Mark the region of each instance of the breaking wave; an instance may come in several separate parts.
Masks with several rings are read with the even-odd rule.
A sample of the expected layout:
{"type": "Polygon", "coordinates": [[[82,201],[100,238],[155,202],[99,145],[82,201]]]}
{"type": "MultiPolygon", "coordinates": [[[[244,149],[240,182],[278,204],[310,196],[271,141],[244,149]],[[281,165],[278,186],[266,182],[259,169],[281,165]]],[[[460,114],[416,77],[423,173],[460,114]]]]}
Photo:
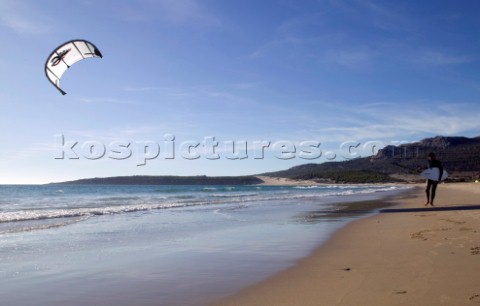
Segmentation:
{"type": "MultiPolygon", "coordinates": [[[[97,200],[97,207],[93,207],[90,198],[88,207],[69,207],[65,204],[58,208],[38,208],[4,211],[0,211],[0,223],[39,220],[44,220],[64,218],[88,218],[93,216],[110,215],[143,211],[199,206],[268,201],[298,200],[307,199],[318,199],[327,197],[346,196],[360,194],[364,194],[393,191],[402,188],[397,186],[371,187],[365,186],[356,190],[352,188],[345,190],[341,188],[331,188],[332,190],[321,192],[295,192],[275,191],[266,192],[228,193],[215,193],[206,196],[202,194],[198,195],[180,195],[176,198],[152,197],[149,194],[146,198],[138,197],[116,197],[114,204],[111,197],[108,201],[97,200]],[[148,203],[137,203],[143,201],[148,203]]],[[[316,189],[312,187],[302,189],[316,189]]]]}

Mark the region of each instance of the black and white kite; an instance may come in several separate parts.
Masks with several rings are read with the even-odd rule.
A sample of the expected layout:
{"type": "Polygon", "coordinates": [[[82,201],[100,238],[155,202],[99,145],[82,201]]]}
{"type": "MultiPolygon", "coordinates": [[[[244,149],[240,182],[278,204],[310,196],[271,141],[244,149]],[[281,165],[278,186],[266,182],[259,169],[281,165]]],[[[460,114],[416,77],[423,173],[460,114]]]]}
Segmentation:
{"type": "Polygon", "coordinates": [[[85,40],[71,40],[57,47],[49,56],[45,64],[45,73],[50,82],[64,95],[67,93],[60,88],[60,81],[64,72],[68,69],[75,63],[81,60],[89,58],[102,58],[102,55],[95,45],[85,40]]]}

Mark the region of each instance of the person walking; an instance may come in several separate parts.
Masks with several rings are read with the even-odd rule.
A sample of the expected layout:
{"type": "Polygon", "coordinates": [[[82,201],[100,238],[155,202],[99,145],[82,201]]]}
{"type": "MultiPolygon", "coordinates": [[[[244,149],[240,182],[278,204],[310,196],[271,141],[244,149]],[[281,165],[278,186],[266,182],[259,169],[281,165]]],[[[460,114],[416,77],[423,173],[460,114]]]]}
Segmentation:
{"type": "Polygon", "coordinates": [[[434,201],[438,184],[440,182],[443,175],[443,168],[442,164],[438,159],[437,161],[435,153],[432,152],[427,155],[428,163],[428,168],[438,168],[439,170],[439,175],[438,180],[434,180],[430,179],[427,180],[426,193],[427,201],[425,205],[426,206],[430,205],[434,207],[434,201]]]}

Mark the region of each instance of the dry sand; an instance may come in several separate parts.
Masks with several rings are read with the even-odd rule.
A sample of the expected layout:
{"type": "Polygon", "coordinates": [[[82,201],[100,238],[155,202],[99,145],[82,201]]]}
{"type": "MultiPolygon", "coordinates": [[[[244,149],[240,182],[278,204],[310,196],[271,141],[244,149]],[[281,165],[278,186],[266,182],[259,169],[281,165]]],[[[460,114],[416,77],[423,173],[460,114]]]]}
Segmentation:
{"type": "MultiPolygon", "coordinates": [[[[214,305],[260,305],[264,306],[297,305],[301,306],[318,305],[471,305],[480,304],[480,210],[446,211],[379,214],[371,217],[353,222],[339,231],[325,244],[295,266],[214,305]]],[[[480,204],[480,184],[445,184],[438,187],[436,205],[441,206],[480,204]]],[[[419,185],[416,189],[393,200],[398,207],[422,207],[425,202],[424,185],[419,185]]]]}

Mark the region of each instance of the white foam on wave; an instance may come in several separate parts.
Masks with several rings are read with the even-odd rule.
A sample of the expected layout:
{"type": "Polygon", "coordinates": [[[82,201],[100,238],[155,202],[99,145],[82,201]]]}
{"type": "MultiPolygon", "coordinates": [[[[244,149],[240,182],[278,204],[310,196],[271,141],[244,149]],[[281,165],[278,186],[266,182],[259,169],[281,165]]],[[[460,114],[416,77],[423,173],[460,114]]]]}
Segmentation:
{"type": "Polygon", "coordinates": [[[170,208],[178,206],[186,206],[182,203],[163,203],[161,204],[148,204],[126,205],[102,207],[84,208],[45,209],[36,209],[15,211],[3,212],[0,213],[0,223],[21,221],[38,220],[59,218],[72,217],[79,217],[100,215],[104,215],[124,213],[142,211],[165,208],[170,208]]]}
{"type": "Polygon", "coordinates": [[[205,187],[201,190],[204,191],[215,191],[218,189],[214,187],[205,187]]]}
{"type": "Polygon", "coordinates": [[[225,193],[227,194],[221,193],[215,193],[217,194],[213,194],[209,195],[212,197],[219,198],[228,198],[241,197],[256,196],[260,194],[258,193],[225,193]]]}
{"type": "Polygon", "coordinates": [[[320,188],[323,186],[314,185],[310,185],[312,186],[296,186],[293,188],[298,189],[311,189],[320,188]]]}
{"type": "Polygon", "coordinates": [[[89,219],[88,215],[83,217],[69,218],[63,219],[63,218],[56,222],[48,222],[32,224],[31,225],[30,221],[36,222],[37,220],[28,220],[29,222],[16,222],[0,223],[1,227],[0,228],[0,235],[32,231],[56,228],[65,226],[80,222],[89,219]]]}
{"type": "Polygon", "coordinates": [[[157,203],[128,204],[97,207],[69,208],[31,209],[0,212],[0,223],[61,218],[82,217],[86,217],[136,212],[162,209],[186,207],[239,203],[267,201],[295,200],[325,198],[325,197],[346,196],[361,194],[365,194],[398,190],[407,187],[395,186],[390,186],[380,187],[376,186],[373,188],[368,188],[360,190],[332,190],[328,192],[282,192],[266,193],[234,194],[229,197],[217,197],[213,195],[210,197],[201,197],[193,199],[182,199],[178,201],[165,201],[162,199],[154,199],[157,203]]]}

